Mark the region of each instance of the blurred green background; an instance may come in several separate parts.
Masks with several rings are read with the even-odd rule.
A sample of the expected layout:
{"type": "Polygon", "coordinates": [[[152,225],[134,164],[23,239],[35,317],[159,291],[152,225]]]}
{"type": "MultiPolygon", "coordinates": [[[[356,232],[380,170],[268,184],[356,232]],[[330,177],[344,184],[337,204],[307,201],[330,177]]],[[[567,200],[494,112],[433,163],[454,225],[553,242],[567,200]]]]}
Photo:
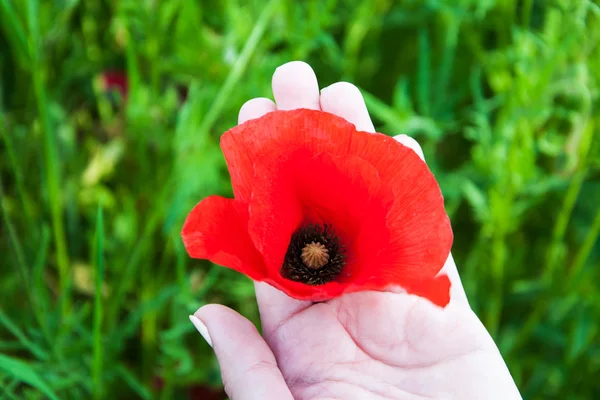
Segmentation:
{"type": "Polygon", "coordinates": [[[0,0],[0,263],[0,388],[3,398],[23,399],[132,398],[222,398],[218,367],[211,351],[189,324],[188,315],[207,302],[225,303],[257,322],[252,285],[243,275],[187,257],[178,234],[186,214],[202,197],[214,193],[231,195],[230,182],[218,144],[219,134],[236,124],[237,110],[249,97],[270,96],[270,79],[275,67],[290,60],[305,60],[313,66],[323,87],[341,79],[354,82],[362,89],[379,132],[410,134],[420,141],[444,194],[455,232],[454,255],[472,305],[497,342],[525,399],[600,399],[600,287],[600,142],[599,138],[600,6],[590,0],[355,0],[256,1],[134,0],[0,0]]]}

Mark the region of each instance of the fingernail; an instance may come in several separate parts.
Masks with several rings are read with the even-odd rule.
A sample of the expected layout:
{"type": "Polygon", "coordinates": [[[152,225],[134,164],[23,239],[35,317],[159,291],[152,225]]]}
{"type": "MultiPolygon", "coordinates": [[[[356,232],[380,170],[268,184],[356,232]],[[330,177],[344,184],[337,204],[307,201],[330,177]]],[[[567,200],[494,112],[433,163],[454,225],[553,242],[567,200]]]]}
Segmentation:
{"type": "Polygon", "coordinates": [[[192,323],[197,330],[209,345],[212,347],[212,340],[206,326],[203,322],[193,315],[190,315],[189,318],[192,323]]]}

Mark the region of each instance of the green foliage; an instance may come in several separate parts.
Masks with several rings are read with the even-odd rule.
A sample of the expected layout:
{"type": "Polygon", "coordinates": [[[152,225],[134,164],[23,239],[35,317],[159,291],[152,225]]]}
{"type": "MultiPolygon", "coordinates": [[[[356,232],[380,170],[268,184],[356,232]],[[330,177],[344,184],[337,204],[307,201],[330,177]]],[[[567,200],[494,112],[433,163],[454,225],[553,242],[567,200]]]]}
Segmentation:
{"type": "Polygon", "coordinates": [[[391,134],[406,133],[421,141],[427,160],[442,186],[455,231],[454,254],[474,310],[493,334],[525,399],[599,399],[600,242],[600,142],[599,138],[600,7],[591,0],[309,0],[305,1],[81,0],[0,0],[0,201],[2,217],[0,232],[0,385],[6,398],[185,398],[190,386],[219,386],[219,371],[210,351],[195,335],[186,315],[208,302],[226,303],[257,322],[251,282],[231,271],[186,257],[178,234],[186,214],[197,201],[211,193],[232,194],[218,142],[221,133],[236,123],[238,109],[249,97],[270,96],[270,77],[277,65],[300,58],[314,66],[322,87],[344,78],[361,86],[378,130],[391,134]],[[127,98],[103,90],[102,72],[124,70],[129,81],[127,98]]]}

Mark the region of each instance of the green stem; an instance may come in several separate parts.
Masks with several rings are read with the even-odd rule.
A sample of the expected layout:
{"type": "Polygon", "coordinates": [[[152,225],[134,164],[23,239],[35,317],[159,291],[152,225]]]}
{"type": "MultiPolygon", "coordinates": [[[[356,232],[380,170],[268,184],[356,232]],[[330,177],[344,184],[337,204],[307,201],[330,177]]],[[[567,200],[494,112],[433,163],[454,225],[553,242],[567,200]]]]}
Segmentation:
{"type": "Polygon", "coordinates": [[[56,250],[59,278],[61,313],[63,318],[67,317],[71,308],[70,293],[70,286],[69,263],[64,225],[62,217],[62,202],[60,176],[58,165],[57,150],[54,133],[52,129],[45,86],[43,80],[43,67],[40,61],[39,50],[39,35],[37,23],[38,11],[37,1],[28,0],[28,18],[30,33],[30,45],[32,49],[32,66],[31,70],[38,113],[41,120],[41,127],[44,140],[44,153],[48,196],[50,205],[52,228],[56,250]]]}
{"type": "Polygon", "coordinates": [[[95,291],[94,306],[93,335],[93,358],[92,371],[94,394],[94,398],[99,399],[103,397],[102,373],[103,369],[102,325],[103,313],[103,294],[104,264],[104,229],[102,208],[99,204],[98,209],[96,223],[96,244],[95,242],[96,262],[95,291]]]}
{"type": "MultiPolygon", "coordinates": [[[[22,171],[19,165],[12,141],[4,128],[0,126],[1,134],[6,147],[6,150],[11,167],[14,174],[17,191],[23,208],[25,218],[28,226],[32,233],[34,233],[36,226],[33,221],[32,212],[30,204],[27,200],[22,171]]],[[[1,114],[0,117],[0,124],[1,126],[4,122],[1,114]]]]}
{"type": "Polygon", "coordinates": [[[2,181],[0,176],[0,207],[3,221],[14,250],[18,267],[23,283],[27,297],[31,307],[35,307],[35,304],[31,290],[30,277],[22,247],[18,237],[10,220],[7,212],[4,206],[4,202],[3,200],[4,194],[2,181]]]}
{"type": "Polygon", "coordinates": [[[429,32],[426,28],[419,31],[418,41],[419,51],[417,77],[417,86],[416,97],[418,106],[418,110],[421,115],[428,116],[430,113],[429,104],[430,106],[430,91],[429,84],[431,67],[430,52],[431,47],[430,45],[429,32]]]}
{"type": "Polygon", "coordinates": [[[186,300],[191,298],[191,293],[189,281],[186,275],[186,262],[187,258],[186,253],[180,238],[179,234],[172,233],[172,237],[173,245],[175,251],[176,259],[176,266],[177,278],[181,292],[181,296],[186,300]]]}
{"type": "MultiPolygon", "coordinates": [[[[51,333],[48,325],[49,305],[51,304],[47,286],[44,281],[44,268],[46,262],[50,240],[50,233],[48,228],[45,224],[42,226],[40,238],[38,245],[38,251],[33,265],[32,278],[32,289],[36,296],[35,312],[43,333],[48,343],[53,343],[55,337],[51,333]]],[[[59,351],[58,346],[52,346],[54,351],[59,351]]]]}
{"type": "Polygon", "coordinates": [[[543,277],[547,283],[552,282],[555,275],[555,271],[560,260],[561,243],[563,240],[576,202],[589,168],[588,154],[589,154],[594,136],[594,125],[592,120],[586,119],[579,121],[577,131],[572,134],[579,138],[578,149],[577,148],[578,161],[577,170],[570,183],[554,228],[552,237],[552,241],[543,277]]]}
{"type": "Polygon", "coordinates": [[[600,234],[600,211],[596,215],[591,227],[585,238],[583,243],[576,255],[575,260],[571,269],[569,272],[568,280],[576,279],[580,274],[592,250],[594,245],[598,239],[598,237],[600,234]]]}
{"type": "Polygon", "coordinates": [[[531,18],[531,14],[534,0],[524,0],[522,7],[522,26],[525,28],[529,28],[531,18]]]}
{"type": "Polygon", "coordinates": [[[19,47],[18,50],[21,51],[23,56],[26,57],[28,53],[27,41],[25,31],[19,20],[17,13],[10,2],[7,0],[0,0],[0,8],[2,11],[2,20],[7,21],[8,29],[12,29],[11,36],[15,37],[19,47]]]}
{"type": "MultiPolygon", "coordinates": [[[[144,381],[149,382],[153,377],[156,356],[157,328],[157,314],[156,310],[151,310],[143,314],[141,324],[142,364],[142,376],[144,381]]],[[[155,284],[157,277],[157,271],[162,265],[155,265],[144,268],[141,272],[141,284],[140,303],[145,304],[150,302],[156,297],[155,284]]]]}
{"type": "Polygon", "coordinates": [[[494,285],[493,293],[489,300],[490,302],[488,310],[486,325],[492,337],[497,337],[503,305],[503,293],[504,271],[506,255],[505,238],[504,232],[498,232],[494,237],[492,243],[492,269],[494,285]]]}
{"type": "Polygon", "coordinates": [[[211,106],[205,116],[199,128],[199,136],[210,130],[216,121],[226,103],[228,102],[232,92],[240,80],[247,67],[252,56],[261,40],[279,2],[279,0],[271,0],[263,10],[258,18],[250,35],[243,49],[211,106]]]}
{"type": "Polygon", "coordinates": [[[584,181],[587,171],[578,171],[571,181],[568,188],[560,211],[553,230],[551,246],[548,255],[546,268],[544,272],[544,278],[547,280],[551,280],[555,273],[556,266],[559,265],[561,242],[563,241],[566,230],[579,193],[584,181]]]}
{"type": "Polygon", "coordinates": [[[436,95],[434,96],[436,116],[441,116],[442,113],[446,108],[447,99],[449,94],[447,90],[451,77],[452,70],[456,53],[456,49],[458,41],[458,37],[460,29],[460,21],[453,16],[442,12],[442,16],[445,20],[444,47],[441,64],[439,68],[437,76],[436,95]]]}

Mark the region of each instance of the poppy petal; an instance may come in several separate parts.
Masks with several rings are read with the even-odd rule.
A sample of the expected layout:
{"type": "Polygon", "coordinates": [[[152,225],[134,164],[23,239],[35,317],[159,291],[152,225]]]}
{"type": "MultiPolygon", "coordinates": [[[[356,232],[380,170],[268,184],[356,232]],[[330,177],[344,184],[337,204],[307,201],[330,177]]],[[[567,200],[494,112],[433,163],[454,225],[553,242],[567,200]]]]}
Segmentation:
{"type": "Polygon", "coordinates": [[[288,111],[275,111],[267,114],[260,118],[248,121],[229,130],[222,135],[220,144],[228,166],[235,198],[246,202],[250,200],[255,176],[255,165],[259,164],[256,160],[264,160],[266,154],[283,153],[293,152],[301,148],[307,151],[309,156],[323,152],[330,152],[337,147],[348,148],[352,135],[355,131],[354,126],[341,118],[319,111],[303,109],[288,111]]]}
{"type": "Polygon", "coordinates": [[[316,286],[307,285],[303,283],[288,280],[280,276],[271,276],[264,279],[265,282],[283,292],[289,296],[298,300],[309,300],[315,302],[326,301],[339,296],[349,291],[349,285],[334,281],[322,285],[316,286]]]}
{"type": "Polygon", "coordinates": [[[264,161],[257,162],[256,172],[257,176],[255,180],[263,183],[255,185],[249,207],[250,213],[249,228],[251,236],[256,247],[264,256],[268,267],[274,272],[279,271],[292,234],[302,225],[315,224],[333,226],[336,234],[341,238],[346,248],[352,249],[352,259],[358,263],[362,263],[360,257],[369,258],[383,245],[388,244],[389,234],[386,228],[386,215],[393,200],[391,191],[382,184],[375,169],[363,160],[352,156],[335,156],[323,153],[309,158],[301,150],[294,153],[286,153],[288,159],[284,160],[279,154],[266,155],[264,161]]]}
{"type": "Polygon", "coordinates": [[[187,217],[182,230],[183,243],[189,255],[194,258],[207,259],[214,263],[230,268],[243,273],[256,280],[262,279],[265,274],[265,268],[261,256],[254,247],[248,234],[248,215],[247,206],[238,201],[217,196],[210,196],[198,203],[187,217]]]}
{"type": "Polygon", "coordinates": [[[451,249],[453,237],[450,221],[445,211],[442,194],[433,175],[416,163],[424,164],[411,149],[409,155],[415,160],[402,163],[402,167],[395,176],[390,177],[389,183],[394,187],[395,203],[388,215],[388,227],[392,235],[389,245],[383,248],[378,261],[382,269],[400,269],[407,278],[422,279],[434,277],[441,269],[451,249]]]}
{"type": "Polygon", "coordinates": [[[302,209],[291,181],[289,171],[285,166],[290,164],[289,160],[283,160],[290,154],[277,152],[279,154],[267,155],[257,163],[255,184],[251,193],[251,198],[248,209],[249,213],[248,232],[255,247],[262,255],[267,268],[271,274],[278,274],[280,269],[292,235],[302,223],[302,209]]]}
{"type": "Polygon", "coordinates": [[[372,164],[377,170],[381,179],[393,190],[395,201],[387,216],[388,226],[391,236],[389,244],[383,247],[377,261],[382,273],[388,269],[402,272],[407,279],[420,279],[433,278],[441,269],[450,251],[453,239],[451,225],[444,208],[443,196],[435,178],[423,160],[411,149],[392,139],[379,134],[369,136],[357,134],[351,145],[355,147],[352,151],[372,164]]]}
{"type": "Polygon", "coordinates": [[[303,207],[303,219],[305,223],[327,224],[332,226],[336,234],[347,249],[347,264],[344,269],[343,281],[351,282],[358,275],[360,267],[376,256],[380,248],[388,243],[390,234],[386,225],[386,216],[393,201],[392,191],[382,183],[374,167],[362,159],[354,156],[337,156],[321,153],[303,162],[294,163],[295,171],[293,180],[297,195],[303,207]]]}
{"type": "Polygon", "coordinates": [[[406,281],[403,286],[409,294],[417,295],[426,298],[435,304],[441,307],[445,307],[450,301],[450,292],[451,282],[447,275],[440,275],[434,278],[406,284],[406,281]]]}

